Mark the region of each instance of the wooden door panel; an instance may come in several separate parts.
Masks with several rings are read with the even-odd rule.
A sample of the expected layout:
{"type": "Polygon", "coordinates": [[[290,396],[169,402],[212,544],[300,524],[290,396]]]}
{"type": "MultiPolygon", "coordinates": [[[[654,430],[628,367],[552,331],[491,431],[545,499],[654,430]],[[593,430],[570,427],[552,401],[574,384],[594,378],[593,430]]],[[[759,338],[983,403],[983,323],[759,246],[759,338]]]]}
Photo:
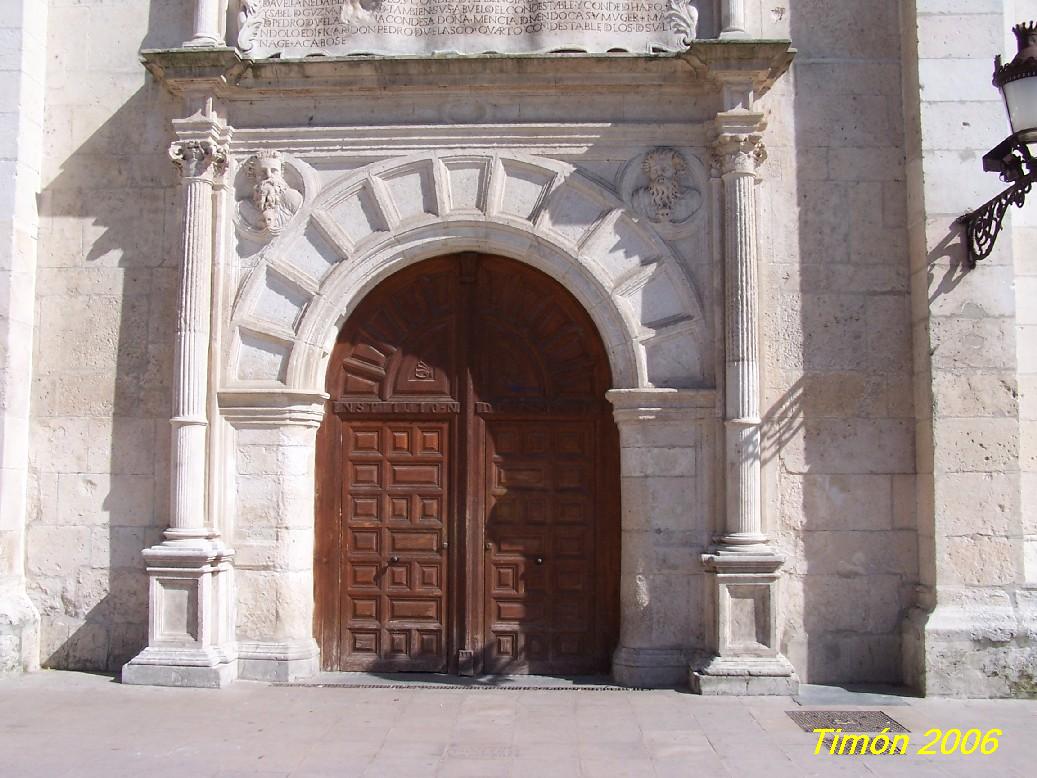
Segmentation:
{"type": "Polygon", "coordinates": [[[528,419],[486,422],[487,485],[485,612],[485,669],[491,672],[593,672],[601,669],[602,658],[595,645],[596,552],[594,531],[572,523],[574,512],[583,523],[590,523],[594,492],[594,454],[589,444],[595,422],[563,422],[528,419]]]}
{"type": "Polygon", "coordinates": [[[346,545],[346,581],[340,645],[345,647],[341,669],[386,670],[398,669],[440,671],[446,668],[447,580],[444,541],[447,531],[448,478],[447,465],[448,422],[414,421],[349,421],[345,425],[347,475],[343,484],[343,504],[351,508],[344,514],[346,545]]]}

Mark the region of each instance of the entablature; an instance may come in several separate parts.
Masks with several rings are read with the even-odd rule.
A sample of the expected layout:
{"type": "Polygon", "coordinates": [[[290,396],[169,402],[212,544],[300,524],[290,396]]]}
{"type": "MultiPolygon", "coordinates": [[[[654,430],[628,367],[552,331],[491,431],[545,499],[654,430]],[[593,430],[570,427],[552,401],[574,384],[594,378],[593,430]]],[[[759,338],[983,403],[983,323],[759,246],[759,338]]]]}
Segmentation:
{"type": "Polygon", "coordinates": [[[226,100],[255,100],[270,97],[310,97],[377,92],[509,91],[526,93],[568,91],[639,90],[647,88],[696,94],[725,93],[725,109],[741,107],[768,91],[789,68],[795,54],[789,40],[722,39],[694,41],[687,50],[677,53],[641,54],[615,53],[600,54],[570,53],[524,55],[358,56],[317,56],[300,59],[250,59],[235,48],[201,48],[143,49],[140,60],[157,81],[174,94],[189,96],[202,94],[226,100]]]}

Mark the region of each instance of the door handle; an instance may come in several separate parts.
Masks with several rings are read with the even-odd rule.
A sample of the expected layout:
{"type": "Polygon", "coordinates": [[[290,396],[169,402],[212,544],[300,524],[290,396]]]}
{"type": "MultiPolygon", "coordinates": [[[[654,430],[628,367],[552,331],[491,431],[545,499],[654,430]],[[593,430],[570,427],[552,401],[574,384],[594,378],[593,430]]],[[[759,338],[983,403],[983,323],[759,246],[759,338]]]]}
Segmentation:
{"type": "Polygon", "coordinates": [[[401,561],[400,560],[399,556],[396,555],[392,555],[389,559],[389,564],[397,564],[401,561]]]}
{"type": "Polygon", "coordinates": [[[535,562],[537,565],[541,565],[544,563],[544,559],[545,558],[537,556],[539,557],[536,557],[535,562]]]}

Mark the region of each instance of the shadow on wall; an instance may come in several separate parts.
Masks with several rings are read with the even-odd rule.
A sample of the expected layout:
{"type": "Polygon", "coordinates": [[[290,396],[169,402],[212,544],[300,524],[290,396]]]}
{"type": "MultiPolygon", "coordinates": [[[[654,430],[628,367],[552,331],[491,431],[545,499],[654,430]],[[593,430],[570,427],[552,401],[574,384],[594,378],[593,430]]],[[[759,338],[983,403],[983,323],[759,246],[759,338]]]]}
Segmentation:
{"type": "Polygon", "coordinates": [[[797,239],[788,243],[799,257],[780,257],[780,248],[764,252],[765,262],[785,263],[791,282],[780,288],[779,337],[789,346],[773,359],[784,378],[785,391],[768,411],[768,449],[777,452],[781,508],[778,535],[788,557],[785,585],[786,621],[782,646],[804,681],[814,683],[900,683],[900,624],[912,602],[918,567],[914,507],[914,425],[904,143],[898,2],[883,0],[869,7],[870,22],[862,28],[858,3],[805,0],[790,7],[791,38],[799,52],[792,72],[797,239]]]}
{"type": "MultiPolygon", "coordinates": [[[[40,196],[39,326],[34,398],[33,465],[41,496],[30,522],[29,558],[30,590],[43,618],[42,661],[45,667],[115,671],[147,644],[148,583],[140,550],[160,541],[168,518],[169,425],[178,259],[178,194],[176,174],[165,155],[177,102],[153,83],[129,47],[109,71],[85,69],[65,86],[59,72],[48,96],[48,135],[61,139],[61,125],[90,121],[108,96],[139,86],[66,160],[40,196]],[[44,496],[53,482],[54,500],[44,496]]],[[[177,45],[189,31],[189,4],[150,0],[143,47],[177,45]]],[[[97,15],[123,15],[120,6],[95,4],[88,10],[94,25],[97,15]]],[[[51,25],[65,23],[60,9],[51,12],[51,25]]],[[[111,20],[111,30],[125,29],[126,19],[111,20]]]]}

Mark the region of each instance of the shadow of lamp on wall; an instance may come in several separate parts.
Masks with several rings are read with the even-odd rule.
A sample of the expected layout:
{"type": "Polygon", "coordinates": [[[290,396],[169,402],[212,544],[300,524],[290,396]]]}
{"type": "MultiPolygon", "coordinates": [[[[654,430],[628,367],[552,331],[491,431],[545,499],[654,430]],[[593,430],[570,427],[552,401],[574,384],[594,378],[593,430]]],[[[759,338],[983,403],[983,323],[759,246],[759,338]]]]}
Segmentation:
{"type": "Polygon", "coordinates": [[[996,56],[993,82],[1001,91],[1006,105],[1013,134],[983,156],[984,171],[997,173],[1011,186],[976,210],[968,212],[957,219],[966,229],[969,268],[975,267],[976,262],[988,257],[1002,228],[1005,214],[1010,205],[1021,207],[1037,179],[1037,162],[1028,145],[1037,143],[1037,22],[1016,25],[1013,29],[1017,39],[1019,51],[1011,62],[1003,65],[1000,56],[996,56]]]}

